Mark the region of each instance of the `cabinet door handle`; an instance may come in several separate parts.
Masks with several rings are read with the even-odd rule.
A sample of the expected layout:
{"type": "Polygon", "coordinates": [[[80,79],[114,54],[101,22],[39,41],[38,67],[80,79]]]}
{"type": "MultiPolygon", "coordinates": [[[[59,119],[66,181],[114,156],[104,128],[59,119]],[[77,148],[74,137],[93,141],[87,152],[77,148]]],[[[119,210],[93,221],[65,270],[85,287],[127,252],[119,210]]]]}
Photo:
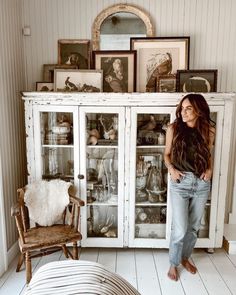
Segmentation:
{"type": "Polygon", "coordinates": [[[79,174],[78,177],[78,179],[84,179],[84,175],[79,174]]]}

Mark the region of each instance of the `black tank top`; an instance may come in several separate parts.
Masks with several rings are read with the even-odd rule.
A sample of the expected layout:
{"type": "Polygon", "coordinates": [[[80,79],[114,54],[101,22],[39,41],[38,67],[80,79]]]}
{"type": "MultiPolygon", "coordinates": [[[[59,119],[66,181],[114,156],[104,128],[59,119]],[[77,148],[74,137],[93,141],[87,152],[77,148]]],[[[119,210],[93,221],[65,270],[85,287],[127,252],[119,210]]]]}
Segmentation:
{"type": "Polygon", "coordinates": [[[204,145],[204,142],[202,136],[201,136],[196,128],[191,128],[186,126],[184,132],[184,138],[185,146],[183,156],[182,160],[178,157],[173,157],[172,162],[172,163],[176,169],[181,170],[179,171],[193,172],[195,175],[200,176],[195,169],[194,160],[194,156],[197,151],[197,144],[201,143],[201,141],[204,145]]]}

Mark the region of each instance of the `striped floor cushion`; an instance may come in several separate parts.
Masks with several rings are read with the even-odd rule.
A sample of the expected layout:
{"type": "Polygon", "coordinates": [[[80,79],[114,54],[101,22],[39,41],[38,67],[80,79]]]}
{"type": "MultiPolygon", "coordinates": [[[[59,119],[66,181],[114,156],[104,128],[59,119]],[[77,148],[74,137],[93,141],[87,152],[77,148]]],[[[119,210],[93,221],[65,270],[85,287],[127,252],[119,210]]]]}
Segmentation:
{"type": "Polygon", "coordinates": [[[108,270],[100,264],[94,262],[78,260],[66,260],[64,261],[58,261],[49,263],[39,268],[37,272],[33,276],[24,295],[37,295],[68,294],[99,295],[141,295],[133,286],[120,276],[108,270]]]}

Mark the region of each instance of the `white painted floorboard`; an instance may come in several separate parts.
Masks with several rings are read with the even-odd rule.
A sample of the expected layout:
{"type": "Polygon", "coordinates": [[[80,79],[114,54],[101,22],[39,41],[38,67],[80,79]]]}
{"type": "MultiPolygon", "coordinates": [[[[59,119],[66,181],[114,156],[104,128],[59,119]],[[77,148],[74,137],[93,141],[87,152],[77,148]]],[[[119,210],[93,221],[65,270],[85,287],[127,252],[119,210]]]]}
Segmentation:
{"type": "MultiPolygon", "coordinates": [[[[214,254],[208,254],[202,249],[196,249],[192,256],[192,261],[198,269],[197,275],[192,275],[180,266],[179,268],[180,278],[177,282],[170,281],[166,275],[169,266],[168,257],[168,250],[160,249],[131,249],[83,248],[80,253],[80,260],[87,260],[100,263],[110,270],[119,274],[132,284],[143,295],[208,295],[236,295],[236,255],[229,255],[222,249],[217,249],[214,254]]],[[[23,295],[26,287],[25,282],[25,272],[24,268],[18,273],[15,272],[17,261],[17,257],[9,267],[8,271],[0,278],[0,295],[23,295]]],[[[43,265],[49,262],[67,259],[60,251],[53,254],[32,260],[33,274],[43,265]]]]}

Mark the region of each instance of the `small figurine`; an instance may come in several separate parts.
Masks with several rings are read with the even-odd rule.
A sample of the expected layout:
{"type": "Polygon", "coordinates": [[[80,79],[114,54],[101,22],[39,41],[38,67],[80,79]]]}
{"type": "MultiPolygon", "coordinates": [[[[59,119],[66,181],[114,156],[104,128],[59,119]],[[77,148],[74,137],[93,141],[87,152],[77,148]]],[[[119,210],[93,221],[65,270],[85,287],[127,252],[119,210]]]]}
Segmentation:
{"type": "Polygon", "coordinates": [[[150,119],[149,120],[145,125],[140,127],[139,129],[142,130],[148,130],[150,131],[155,129],[157,123],[156,123],[154,115],[150,115],[150,119]]]}
{"type": "Polygon", "coordinates": [[[98,130],[96,129],[91,129],[93,130],[88,130],[88,137],[87,144],[94,145],[96,145],[98,141],[99,138],[100,140],[100,134],[98,130]]]}

